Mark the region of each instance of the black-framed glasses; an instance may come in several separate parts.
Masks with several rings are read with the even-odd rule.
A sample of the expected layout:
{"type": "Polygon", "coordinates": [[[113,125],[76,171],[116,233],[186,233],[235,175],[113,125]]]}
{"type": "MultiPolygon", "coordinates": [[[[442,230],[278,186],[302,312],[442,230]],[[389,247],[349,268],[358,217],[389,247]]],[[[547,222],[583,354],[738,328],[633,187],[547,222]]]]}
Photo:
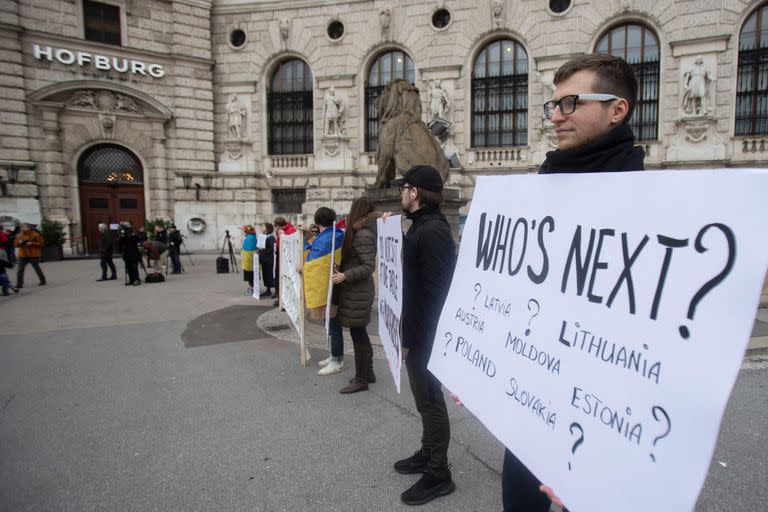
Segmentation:
{"type": "Polygon", "coordinates": [[[398,187],[399,192],[402,193],[404,189],[405,190],[415,188],[417,187],[411,185],[403,184],[398,187]]]}
{"type": "Polygon", "coordinates": [[[617,100],[621,98],[611,94],[589,93],[591,94],[584,94],[568,95],[564,96],[558,100],[553,100],[546,102],[543,106],[544,112],[544,116],[547,120],[551,120],[552,116],[554,115],[555,109],[559,107],[561,114],[566,115],[572,114],[576,109],[578,101],[598,101],[603,102],[617,100]]]}

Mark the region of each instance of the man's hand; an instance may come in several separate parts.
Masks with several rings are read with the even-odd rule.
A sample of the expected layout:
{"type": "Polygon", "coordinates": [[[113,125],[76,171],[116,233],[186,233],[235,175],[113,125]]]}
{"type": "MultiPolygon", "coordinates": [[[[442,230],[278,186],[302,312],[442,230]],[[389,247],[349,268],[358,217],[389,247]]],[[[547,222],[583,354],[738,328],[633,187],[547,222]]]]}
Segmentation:
{"type": "Polygon", "coordinates": [[[460,407],[464,405],[463,404],[461,400],[456,394],[449,392],[449,397],[453,400],[456,405],[460,407]]]}
{"type": "Polygon", "coordinates": [[[549,487],[545,485],[540,485],[539,490],[548,496],[547,497],[556,505],[560,507],[565,507],[565,506],[559,497],[555,495],[554,491],[549,487]]]}
{"type": "Polygon", "coordinates": [[[383,222],[386,223],[387,219],[393,215],[393,212],[384,212],[381,217],[383,222]]]}

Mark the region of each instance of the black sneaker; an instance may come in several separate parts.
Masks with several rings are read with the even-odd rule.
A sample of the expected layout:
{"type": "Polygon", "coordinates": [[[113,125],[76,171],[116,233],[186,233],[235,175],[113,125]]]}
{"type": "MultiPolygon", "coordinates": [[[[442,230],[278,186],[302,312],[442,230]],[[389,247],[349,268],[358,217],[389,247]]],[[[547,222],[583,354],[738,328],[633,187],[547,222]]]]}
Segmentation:
{"type": "Polygon", "coordinates": [[[394,463],[394,467],[395,471],[401,474],[415,474],[422,473],[426,470],[429,459],[427,455],[422,454],[421,450],[419,450],[410,457],[400,460],[394,463]]]}
{"type": "Polygon", "coordinates": [[[452,480],[449,471],[447,479],[442,479],[438,478],[429,472],[425,472],[419,480],[407,490],[401,494],[401,500],[404,504],[411,505],[422,505],[427,503],[438,497],[447,495],[452,493],[456,488],[455,484],[452,480]]]}

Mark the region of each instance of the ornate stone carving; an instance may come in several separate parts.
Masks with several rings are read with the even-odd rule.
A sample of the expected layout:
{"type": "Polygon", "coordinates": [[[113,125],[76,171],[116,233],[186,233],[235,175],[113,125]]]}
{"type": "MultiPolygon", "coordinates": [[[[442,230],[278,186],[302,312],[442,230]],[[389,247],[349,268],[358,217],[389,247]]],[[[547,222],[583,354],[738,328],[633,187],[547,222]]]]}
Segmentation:
{"type": "Polygon", "coordinates": [[[428,121],[431,121],[439,119],[447,119],[448,110],[450,105],[450,96],[447,90],[442,87],[441,80],[435,79],[430,81],[428,95],[429,102],[428,113],[428,121]]]}
{"type": "Polygon", "coordinates": [[[242,156],[242,145],[240,141],[234,141],[230,140],[225,142],[225,150],[228,157],[232,160],[239,160],[242,156]]]}
{"type": "Polygon", "coordinates": [[[226,113],[228,132],[228,138],[232,140],[240,141],[244,139],[244,127],[246,126],[247,110],[239,101],[237,95],[230,93],[226,109],[226,113]]]}
{"type": "Polygon", "coordinates": [[[704,66],[704,60],[702,56],[697,56],[694,65],[689,68],[683,75],[683,86],[684,90],[682,98],[682,104],[684,115],[689,116],[696,116],[707,115],[712,112],[712,99],[714,95],[714,85],[716,81],[716,77],[714,73],[704,66]]]}
{"type": "Polygon", "coordinates": [[[504,5],[503,0],[491,0],[491,8],[492,14],[493,24],[496,28],[503,26],[503,17],[504,5]]]}
{"type": "Polygon", "coordinates": [[[344,134],[345,122],[344,118],[345,114],[345,103],[343,99],[336,95],[334,87],[330,87],[326,94],[324,99],[323,122],[323,128],[325,136],[341,136],[344,134]]]}
{"type": "Polygon", "coordinates": [[[133,99],[123,94],[117,93],[104,89],[99,90],[91,89],[86,89],[75,92],[69,99],[66,104],[71,107],[83,108],[97,110],[104,112],[125,112],[142,114],[142,111],[133,99]]]}
{"type": "Polygon", "coordinates": [[[103,139],[104,138],[110,139],[114,137],[114,128],[116,121],[116,115],[103,112],[98,114],[99,122],[102,132],[103,139]]]}
{"type": "Polygon", "coordinates": [[[283,18],[278,21],[278,26],[281,38],[283,48],[287,47],[287,42],[290,32],[291,22],[290,18],[283,18]]]}
{"type": "Polygon", "coordinates": [[[379,20],[381,32],[381,37],[385,40],[390,40],[391,16],[391,11],[388,7],[380,11],[379,16],[379,20]]]}

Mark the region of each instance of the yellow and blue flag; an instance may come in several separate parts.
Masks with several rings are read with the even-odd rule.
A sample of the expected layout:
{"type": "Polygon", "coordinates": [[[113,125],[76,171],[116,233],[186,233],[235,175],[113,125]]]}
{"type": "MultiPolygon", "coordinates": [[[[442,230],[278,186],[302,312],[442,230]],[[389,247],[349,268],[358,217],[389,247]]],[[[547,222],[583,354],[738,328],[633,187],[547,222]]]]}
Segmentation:
{"type": "Polygon", "coordinates": [[[312,308],[321,307],[327,305],[332,258],[337,265],[341,260],[341,248],[344,236],[344,232],[340,229],[335,229],[335,242],[334,238],[334,229],[329,227],[319,233],[314,239],[309,247],[309,251],[303,269],[305,290],[306,308],[312,308]],[[331,257],[332,249],[335,255],[331,257]]]}

